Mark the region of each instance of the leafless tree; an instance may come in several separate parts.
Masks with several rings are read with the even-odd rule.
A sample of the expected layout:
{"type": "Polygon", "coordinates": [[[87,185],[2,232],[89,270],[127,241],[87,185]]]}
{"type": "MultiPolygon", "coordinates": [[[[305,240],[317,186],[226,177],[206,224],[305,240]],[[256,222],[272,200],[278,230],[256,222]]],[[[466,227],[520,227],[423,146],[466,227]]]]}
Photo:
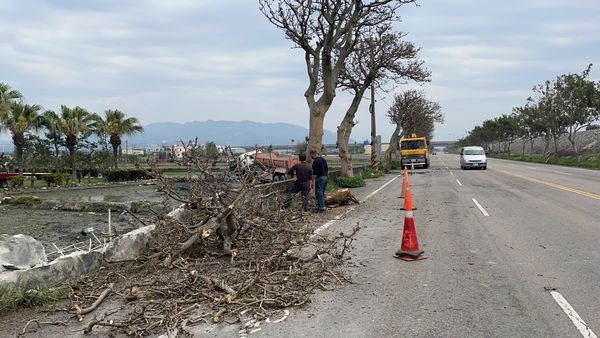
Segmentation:
{"type": "Polygon", "coordinates": [[[372,28],[386,22],[393,22],[399,20],[397,12],[402,5],[416,2],[413,0],[269,0],[259,0],[260,10],[273,25],[282,30],[287,39],[291,41],[296,48],[301,48],[304,52],[306,67],[309,83],[304,95],[308,105],[310,114],[309,121],[309,147],[320,150],[322,146],[323,126],[324,118],[334,99],[347,58],[355,51],[356,45],[365,32],[372,28]]]}
{"type": "Polygon", "coordinates": [[[398,151],[400,138],[409,134],[414,133],[420,136],[424,136],[431,140],[435,122],[443,123],[444,119],[440,106],[437,102],[429,101],[425,96],[424,92],[420,90],[408,90],[395,96],[395,99],[387,114],[390,119],[390,123],[395,124],[396,127],[390,139],[390,145],[384,156],[385,161],[391,160],[394,153],[399,156],[398,151]]]}
{"type": "Polygon", "coordinates": [[[382,87],[390,82],[397,84],[407,80],[411,80],[419,82],[429,81],[431,73],[424,68],[423,61],[419,60],[417,55],[419,50],[413,43],[402,40],[406,34],[393,31],[390,25],[386,24],[373,29],[373,34],[365,37],[358,42],[356,51],[347,59],[346,66],[342,72],[341,87],[353,94],[353,99],[343,119],[337,129],[337,141],[341,163],[342,174],[346,176],[352,176],[352,160],[348,145],[352,129],[357,124],[354,119],[365,92],[371,85],[382,87]]]}

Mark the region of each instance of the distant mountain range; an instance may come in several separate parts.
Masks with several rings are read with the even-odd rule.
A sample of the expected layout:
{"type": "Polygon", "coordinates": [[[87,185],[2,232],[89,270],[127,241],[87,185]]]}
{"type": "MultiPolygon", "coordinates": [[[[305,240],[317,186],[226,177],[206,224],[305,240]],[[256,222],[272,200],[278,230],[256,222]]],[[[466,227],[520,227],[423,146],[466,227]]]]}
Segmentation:
{"type": "MultiPolygon", "coordinates": [[[[295,143],[303,142],[308,133],[308,129],[301,126],[285,123],[265,123],[249,121],[217,121],[209,120],[204,122],[197,121],[182,123],[165,122],[159,123],[152,123],[144,126],[144,134],[122,137],[128,141],[128,147],[144,147],[152,145],[160,145],[163,141],[170,145],[198,138],[199,145],[211,141],[219,145],[249,146],[258,145],[288,145],[295,143]]],[[[3,133],[0,137],[0,152],[12,152],[13,146],[9,135],[3,133]]],[[[336,144],[336,134],[326,129],[323,136],[323,144],[336,144]]]]}
{"type": "MultiPolygon", "coordinates": [[[[210,120],[202,122],[198,121],[183,123],[166,122],[162,123],[152,123],[144,127],[144,133],[126,137],[130,146],[145,146],[155,144],[159,144],[164,141],[168,144],[175,144],[182,140],[186,141],[198,138],[198,143],[203,144],[210,141],[220,145],[238,145],[242,146],[257,145],[287,145],[298,142],[302,142],[308,134],[308,129],[301,126],[285,123],[265,123],[249,121],[217,121],[210,120]]],[[[336,134],[326,129],[323,136],[323,144],[336,144],[336,134]]]]}

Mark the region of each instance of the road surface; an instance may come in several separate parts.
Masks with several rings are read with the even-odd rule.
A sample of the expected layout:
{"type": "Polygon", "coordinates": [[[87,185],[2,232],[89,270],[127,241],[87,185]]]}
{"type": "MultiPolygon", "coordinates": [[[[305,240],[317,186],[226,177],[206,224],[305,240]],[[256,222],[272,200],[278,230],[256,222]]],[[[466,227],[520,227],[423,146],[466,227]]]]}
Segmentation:
{"type": "Polygon", "coordinates": [[[353,262],[349,268],[354,282],[334,291],[317,293],[311,304],[299,309],[291,309],[288,319],[276,324],[263,323],[254,337],[595,337],[600,331],[600,172],[581,169],[490,159],[488,170],[460,170],[457,155],[442,154],[433,157],[430,170],[417,170],[410,178],[415,207],[414,216],[419,243],[430,259],[417,262],[406,262],[395,259],[393,255],[400,245],[404,214],[399,194],[402,181],[393,173],[371,182],[360,194],[365,203],[358,206],[343,218],[327,225],[322,231],[333,233],[351,229],[358,221],[362,227],[352,253],[353,262]]]}

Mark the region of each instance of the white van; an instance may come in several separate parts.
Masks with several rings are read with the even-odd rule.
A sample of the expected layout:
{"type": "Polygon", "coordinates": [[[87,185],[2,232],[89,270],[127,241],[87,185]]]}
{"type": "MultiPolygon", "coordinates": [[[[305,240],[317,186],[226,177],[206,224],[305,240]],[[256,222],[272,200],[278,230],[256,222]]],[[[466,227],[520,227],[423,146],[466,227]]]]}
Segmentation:
{"type": "Polygon", "coordinates": [[[487,161],[486,154],[485,150],[481,147],[477,146],[469,146],[461,148],[460,153],[460,163],[461,169],[474,168],[480,168],[486,171],[487,167],[487,161]]]}

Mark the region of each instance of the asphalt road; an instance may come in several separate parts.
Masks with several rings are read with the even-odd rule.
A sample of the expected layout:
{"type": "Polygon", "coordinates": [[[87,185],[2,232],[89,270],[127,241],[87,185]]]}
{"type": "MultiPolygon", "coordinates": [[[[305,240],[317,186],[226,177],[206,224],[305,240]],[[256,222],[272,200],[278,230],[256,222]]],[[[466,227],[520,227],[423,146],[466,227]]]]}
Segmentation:
{"type": "Polygon", "coordinates": [[[292,309],[288,318],[280,323],[262,324],[254,337],[595,337],[600,331],[600,172],[579,169],[490,159],[487,170],[460,170],[457,156],[444,154],[433,157],[430,170],[417,170],[410,178],[415,207],[414,216],[420,246],[430,258],[424,261],[406,262],[395,259],[393,255],[400,245],[404,214],[399,194],[402,181],[396,174],[389,174],[372,182],[358,196],[365,201],[339,220],[328,224],[323,233],[334,233],[352,228],[358,222],[362,227],[352,253],[351,273],[354,282],[334,291],[316,293],[312,303],[300,309],[292,309]]]}

